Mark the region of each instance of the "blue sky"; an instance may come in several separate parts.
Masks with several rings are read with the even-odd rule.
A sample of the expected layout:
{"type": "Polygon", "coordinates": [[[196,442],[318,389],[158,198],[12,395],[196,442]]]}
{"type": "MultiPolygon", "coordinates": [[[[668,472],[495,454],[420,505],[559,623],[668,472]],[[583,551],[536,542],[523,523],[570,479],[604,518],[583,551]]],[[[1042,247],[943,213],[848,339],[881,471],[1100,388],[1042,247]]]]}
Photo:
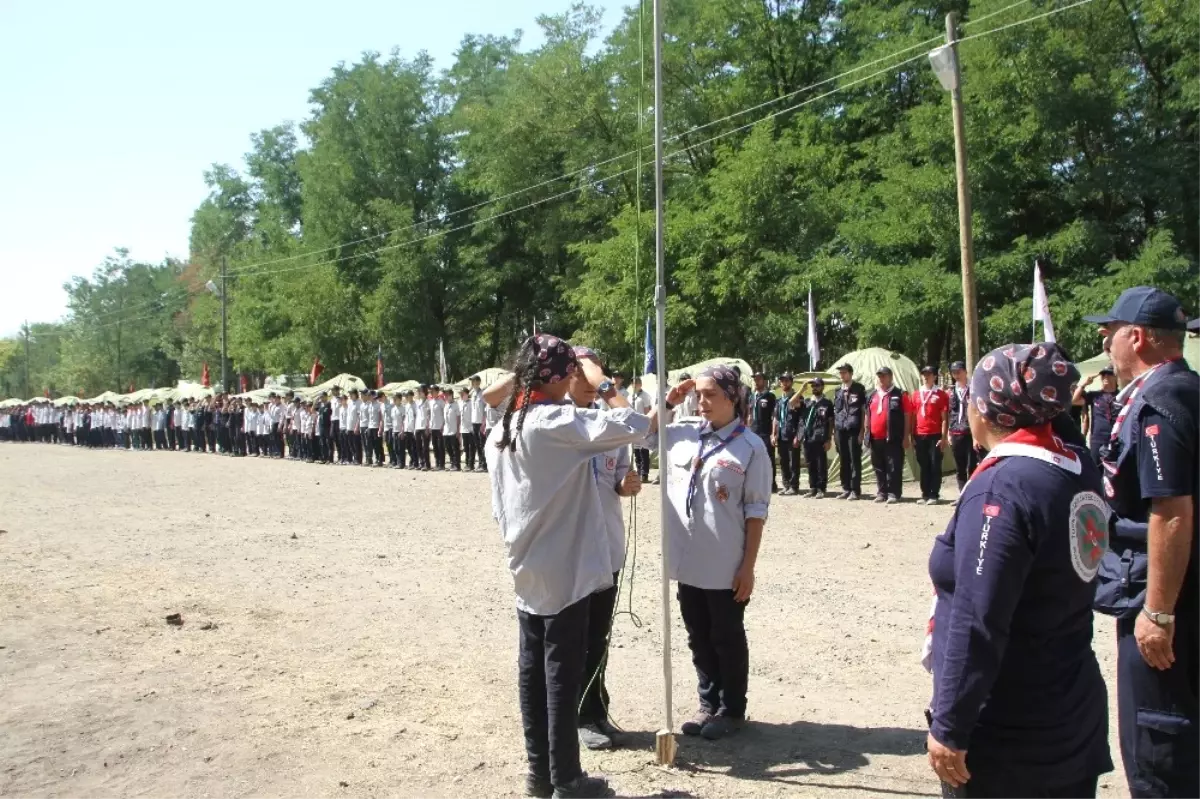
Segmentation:
{"type": "MultiPolygon", "coordinates": [[[[201,174],[213,161],[241,165],[251,132],[308,115],[307,95],[338,61],[353,62],[367,49],[385,53],[398,46],[405,57],[427,49],[441,69],[449,65],[461,38],[468,33],[508,34],[522,28],[526,48],[540,43],[535,17],[568,9],[570,0],[458,0],[451,2],[352,0],[335,4],[311,0],[186,3],[135,1],[54,3],[0,0],[0,106],[4,111],[0,139],[0,336],[13,334],[23,321],[54,321],[66,311],[62,283],[74,275],[87,275],[116,247],[128,247],[135,259],[157,261],[168,255],[186,257],[190,215],[207,194],[201,174]]],[[[591,0],[604,10],[606,31],[618,22],[622,0],[591,0]]]]}

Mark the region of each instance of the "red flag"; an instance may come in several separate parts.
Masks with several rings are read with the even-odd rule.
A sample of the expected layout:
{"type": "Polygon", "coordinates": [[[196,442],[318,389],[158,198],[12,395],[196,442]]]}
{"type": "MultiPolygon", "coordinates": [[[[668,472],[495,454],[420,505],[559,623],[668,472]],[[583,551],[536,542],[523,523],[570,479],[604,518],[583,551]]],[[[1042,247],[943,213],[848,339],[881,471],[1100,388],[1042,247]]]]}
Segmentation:
{"type": "Polygon", "coordinates": [[[314,361],[310,373],[309,380],[310,386],[316,385],[317,381],[324,370],[324,366],[320,363],[319,356],[314,358],[314,361]]]}
{"type": "Polygon", "coordinates": [[[46,398],[50,398],[51,394],[49,388],[47,387],[48,388],[44,388],[44,397],[46,398]]]}
{"type": "Polygon", "coordinates": [[[128,393],[133,393],[136,391],[135,384],[134,382],[130,382],[129,389],[128,393]]]}
{"type": "Polygon", "coordinates": [[[382,388],[384,385],[384,370],[382,350],[381,345],[380,345],[377,351],[376,376],[377,388],[382,388]]]}
{"type": "Polygon", "coordinates": [[[209,367],[206,361],[203,365],[201,381],[204,387],[210,387],[210,378],[209,367]]]}
{"type": "Polygon", "coordinates": [[[239,393],[247,393],[247,377],[245,373],[241,373],[239,376],[239,393]]]}

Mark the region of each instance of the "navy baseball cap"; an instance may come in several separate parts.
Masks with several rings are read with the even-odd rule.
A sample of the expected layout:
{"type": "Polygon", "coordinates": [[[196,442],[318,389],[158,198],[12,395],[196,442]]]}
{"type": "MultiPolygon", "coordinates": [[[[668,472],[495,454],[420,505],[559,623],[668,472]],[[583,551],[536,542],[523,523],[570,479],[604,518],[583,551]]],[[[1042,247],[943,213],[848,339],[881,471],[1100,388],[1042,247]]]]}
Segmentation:
{"type": "Polygon", "coordinates": [[[891,369],[887,366],[881,366],[876,373],[877,376],[890,376],[893,374],[891,369]]]}
{"type": "Polygon", "coordinates": [[[1085,316],[1084,321],[1105,325],[1117,322],[1171,330],[1185,330],[1187,323],[1187,316],[1177,299],[1171,295],[1156,288],[1145,286],[1139,286],[1125,290],[1116,301],[1108,314],[1085,316]]]}
{"type": "Polygon", "coordinates": [[[961,361],[955,361],[950,364],[950,371],[965,371],[966,367],[965,362],[961,361]]]}
{"type": "Polygon", "coordinates": [[[822,387],[824,386],[824,382],[823,378],[815,377],[809,382],[813,386],[817,386],[822,387]]]}
{"type": "Polygon", "coordinates": [[[1099,370],[1098,374],[1102,376],[1115,376],[1115,371],[1112,366],[1105,366],[1099,370]]]}
{"type": "Polygon", "coordinates": [[[921,374],[932,374],[936,375],[937,371],[934,367],[930,365],[926,365],[920,370],[921,374]]]}
{"type": "Polygon", "coordinates": [[[1196,332],[1200,331],[1200,317],[1192,320],[1187,323],[1187,330],[1191,331],[1196,332]]]}

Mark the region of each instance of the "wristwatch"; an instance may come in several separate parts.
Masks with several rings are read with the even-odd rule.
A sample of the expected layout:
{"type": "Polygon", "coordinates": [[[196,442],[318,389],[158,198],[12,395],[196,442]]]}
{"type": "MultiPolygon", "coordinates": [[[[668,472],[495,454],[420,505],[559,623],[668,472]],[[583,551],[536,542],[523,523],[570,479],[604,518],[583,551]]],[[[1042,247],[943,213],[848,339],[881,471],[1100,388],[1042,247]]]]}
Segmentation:
{"type": "Polygon", "coordinates": [[[614,385],[612,381],[605,379],[597,388],[598,394],[602,397],[608,396],[613,391],[614,385]]]}
{"type": "Polygon", "coordinates": [[[1175,615],[1173,614],[1154,612],[1143,606],[1142,613],[1153,623],[1158,626],[1163,627],[1173,624],[1175,620],[1175,615]]]}

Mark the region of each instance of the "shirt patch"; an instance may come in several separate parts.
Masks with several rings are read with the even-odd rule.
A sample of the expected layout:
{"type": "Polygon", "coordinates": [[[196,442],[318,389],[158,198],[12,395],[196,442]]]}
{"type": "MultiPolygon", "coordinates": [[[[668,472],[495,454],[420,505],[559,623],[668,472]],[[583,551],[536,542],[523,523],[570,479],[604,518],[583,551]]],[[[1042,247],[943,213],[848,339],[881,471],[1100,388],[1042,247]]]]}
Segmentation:
{"type": "Polygon", "coordinates": [[[717,497],[720,502],[724,503],[728,501],[730,494],[727,487],[721,484],[717,484],[717,497]]]}
{"type": "Polygon", "coordinates": [[[1070,551],[1073,569],[1084,583],[1093,581],[1098,569],[1102,558],[1109,546],[1108,507],[1102,498],[1093,492],[1087,491],[1077,494],[1072,500],[1069,519],[1070,551]]]}
{"type": "Polygon", "coordinates": [[[605,470],[611,472],[615,472],[616,466],[616,458],[612,457],[605,457],[605,470]]]}
{"type": "Polygon", "coordinates": [[[1150,436],[1155,436],[1159,435],[1160,430],[1158,424],[1153,424],[1145,428],[1145,433],[1150,436]]]}
{"type": "Polygon", "coordinates": [[[998,505],[984,504],[983,511],[984,515],[994,518],[999,516],[1001,512],[1001,507],[998,505]]]}
{"type": "Polygon", "coordinates": [[[719,467],[728,469],[740,475],[744,475],[745,471],[738,463],[729,459],[723,459],[718,460],[716,465],[719,467]]]}

